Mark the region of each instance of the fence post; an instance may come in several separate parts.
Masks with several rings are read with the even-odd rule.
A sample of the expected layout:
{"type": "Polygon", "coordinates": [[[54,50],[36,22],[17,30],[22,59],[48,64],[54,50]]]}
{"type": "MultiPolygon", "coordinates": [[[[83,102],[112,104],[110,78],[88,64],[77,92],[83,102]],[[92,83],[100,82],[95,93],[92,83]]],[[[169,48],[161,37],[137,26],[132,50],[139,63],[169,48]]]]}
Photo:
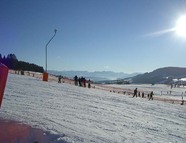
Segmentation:
{"type": "Polygon", "coordinates": [[[48,74],[49,73],[45,72],[43,74],[43,81],[49,82],[48,81],[48,74]]]}
{"type": "Polygon", "coordinates": [[[7,67],[4,65],[0,63],[0,107],[1,107],[2,102],[5,88],[8,74],[8,67],[7,67]]]}

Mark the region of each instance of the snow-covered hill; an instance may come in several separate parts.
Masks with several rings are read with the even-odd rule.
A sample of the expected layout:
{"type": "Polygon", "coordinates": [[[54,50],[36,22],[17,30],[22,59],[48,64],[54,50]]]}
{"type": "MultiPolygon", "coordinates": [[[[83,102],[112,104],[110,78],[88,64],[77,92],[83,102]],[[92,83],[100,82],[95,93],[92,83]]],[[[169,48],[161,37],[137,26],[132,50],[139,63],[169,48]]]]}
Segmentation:
{"type": "Polygon", "coordinates": [[[9,74],[2,106],[0,112],[0,118],[14,120],[31,125],[31,126],[36,127],[57,135],[56,143],[91,143],[148,143],[173,143],[177,142],[182,143],[186,143],[186,106],[182,106],[177,104],[171,104],[158,101],[148,101],[147,99],[137,98],[132,98],[129,96],[122,95],[111,92],[91,88],[91,89],[80,87],[65,83],[59,84],[55,82],[44,82],[39,79],[32,77],[10,74],[9,74]]]}

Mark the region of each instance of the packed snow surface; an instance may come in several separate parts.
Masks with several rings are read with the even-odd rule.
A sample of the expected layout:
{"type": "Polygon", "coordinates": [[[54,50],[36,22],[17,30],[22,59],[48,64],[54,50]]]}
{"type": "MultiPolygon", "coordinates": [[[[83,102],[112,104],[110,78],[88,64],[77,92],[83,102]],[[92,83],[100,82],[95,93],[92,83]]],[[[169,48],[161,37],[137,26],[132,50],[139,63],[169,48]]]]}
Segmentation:
{"type": "Polygon", "coordinates": [[[169,85],[163,84],[153,84],[155,85],[149,84],[126,84],[122,85],[114,84],[109,84],[104,86],[109,87],[113,87],[120,88],[124,90],[124,89],[131,90],[133,93],[133,91],[136,87],[138,90],[138,91],[143,92],[146,94],[151,93],[149,92],[153,91],[155,97],[160,97],[169,99],[173,99],[182,100],[182,96],[183,97],[185,101],[186,97],[186,86],[182,86],[176,87],[169,85]]]}
{"type": "Polygon", "coordinates": [[[82,87],[78,87],[71,84],[51,82],[44,82],[39,79],[32,77],[10,74],[9,74],[6,87],[2,106],[0,110],[0,118],[14,120],[48,131],[52,134],[58,135],[55,143],[102,143],[171,143],[186,143],[186,106],[182,106],[177,104],[172,104],[159,101],[148,101],[147,99],[137,98],[133,98],[130,96],[122,95],[102,90],[92,88],[90,89],[82,87]]]}

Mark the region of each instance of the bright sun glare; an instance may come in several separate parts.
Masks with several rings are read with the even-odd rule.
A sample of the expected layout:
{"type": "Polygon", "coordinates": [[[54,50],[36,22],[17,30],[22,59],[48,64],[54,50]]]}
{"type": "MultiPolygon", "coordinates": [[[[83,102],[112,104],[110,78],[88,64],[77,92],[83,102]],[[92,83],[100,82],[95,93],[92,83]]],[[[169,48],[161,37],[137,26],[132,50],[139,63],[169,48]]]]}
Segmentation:
{"type": "Polygon", "coordinates": [[[179,36],[186,37],[186,16],[182,16],[182,17],[179,18],[181,19],[178,19],[176,27],[176,32],[179,36]]]}

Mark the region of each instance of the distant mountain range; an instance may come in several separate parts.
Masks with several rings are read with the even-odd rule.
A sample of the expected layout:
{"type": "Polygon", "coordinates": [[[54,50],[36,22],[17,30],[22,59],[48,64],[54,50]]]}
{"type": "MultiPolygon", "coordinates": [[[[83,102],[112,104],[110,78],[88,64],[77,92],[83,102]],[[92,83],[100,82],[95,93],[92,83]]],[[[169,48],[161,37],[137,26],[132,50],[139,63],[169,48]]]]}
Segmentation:
{"type": "Polygon", "coordinates": [[[174,80],[172,79],[177,79],[186,78],[186,68],[176,67],[163,67],[165,68],[160,68],[155,70],[151,72],[143,73],[145,74],[137,73],[129,74],[120,72],[104,71],[97,71],[93,72],[83,71],[47,71],[51,74],[58,75],[60,75],[71,78],[73,79],[76,74],[79,77],[85,77],[86,79],[90,79],[97,83],[114,84],[124,84],[128,83],[143,84],[152,84],[161,83],[168,84],[172,82],[174,80]]]}
{"type": "Polygon", "coordinates": [[[140,74],[135,76],[131,78],[132,83],[146,83],[150,84],[159,83],[170,83],[174,80],[172,79],[177,79],[186,78],[186,68],[176,67],[163,67],[165,68],[160,68],[148,73],[140,74]]]}
{"type": "Polygon", "coordinates": [[[82,77],[82,76],[86,78],[86,79],[90,79],[94,81],[112,80],[121,79],[122,79],[135,76],[139,74],[140,73],[135,73],[129,74],[121,72],[104,71],[97,71],[93,72],[83,71],[57,71],[52,70],[48,71],[50,74],[59,75],[66,76],[64,77],[74,78],[75,75],[79,76],[77,77],[82,77]]]}

